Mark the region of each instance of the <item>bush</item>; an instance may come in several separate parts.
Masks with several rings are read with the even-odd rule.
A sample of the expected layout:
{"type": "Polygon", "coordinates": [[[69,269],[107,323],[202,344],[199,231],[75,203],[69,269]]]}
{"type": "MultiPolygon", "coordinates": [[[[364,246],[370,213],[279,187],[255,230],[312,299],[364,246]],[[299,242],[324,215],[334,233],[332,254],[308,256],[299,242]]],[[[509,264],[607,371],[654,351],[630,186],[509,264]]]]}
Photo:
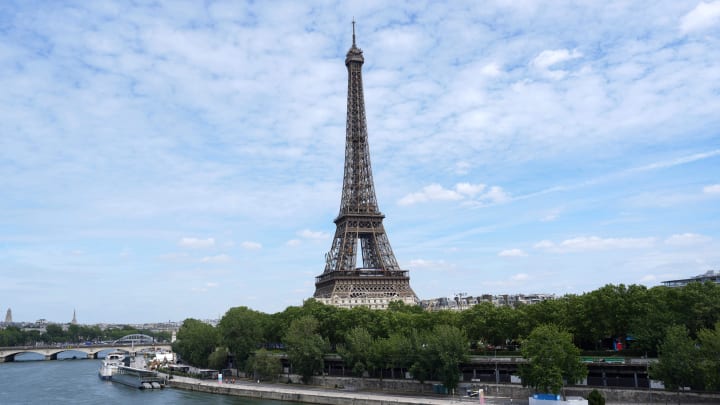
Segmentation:
{"type": "Polygon", "coordinates": [[[588,398],[588,405],[605,405],[605,399],[600,392],[595,389],[589,394],[588,398]]]}

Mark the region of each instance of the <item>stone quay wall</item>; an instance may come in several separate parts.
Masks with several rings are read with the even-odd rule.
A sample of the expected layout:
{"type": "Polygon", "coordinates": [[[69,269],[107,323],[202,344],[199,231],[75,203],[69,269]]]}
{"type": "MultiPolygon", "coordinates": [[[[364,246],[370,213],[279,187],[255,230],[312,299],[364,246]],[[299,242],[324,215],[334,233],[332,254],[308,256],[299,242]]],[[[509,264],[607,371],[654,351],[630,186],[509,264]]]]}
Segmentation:
{"type": "MultiPolygon", "coordinates": [[[[314,377],[310,385],[299,385],[299,376],[290,375],[290,379],[294,384],[259,384],[244,380],[233,384],[175,376],[169,383],[170,387],[194,391],[262,399],[334,405],[387,405],[448,404],[453,397],[457,401],[469,389],[484,389],[489,403],[496,402],[507,403],[511,398],[520,403],[527,403],[528,398],[532,396],[532,391],[517,384],[505,384],[461,383],[455,396],[434,394],[438,382],[422,383],[412,380],[403,380],[338,377],[314,377]]],[[[696,393],[688,392],[680,394],[659,390],[643,390],[573,386],[565,388],[563,392],[565,396],[587,398],[592,389],[597,389],[605,398],[608,404],[664,404],[671,403],[694,404],[720,404],[720,393],[696,393]]],[[[287,381],[289,376],[285,375],[280,381],[287,381]]]]}

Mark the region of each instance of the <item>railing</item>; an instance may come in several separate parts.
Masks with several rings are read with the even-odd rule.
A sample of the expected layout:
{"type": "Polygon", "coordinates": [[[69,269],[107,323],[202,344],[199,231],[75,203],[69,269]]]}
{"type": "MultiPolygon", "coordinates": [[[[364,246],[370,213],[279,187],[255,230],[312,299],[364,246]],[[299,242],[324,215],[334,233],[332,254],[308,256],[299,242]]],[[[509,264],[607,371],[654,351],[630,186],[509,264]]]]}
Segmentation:
{"type": "Polygon", "coordinates": [[[359,278],[381,277],[385,278],[388,277],[407,278],[409,273],[407,270],[385,271],[377,269],[360,269],[353,271],[334,271],[326,273],[316,277],[316,284],[330,279],[345,278],[359,278]]]}
{"type": "Polygon", "coordinates": [[[80,348],[84,349],[99,348],[133,347],[143,347],[164,346],[162,347],[170,346],[170,343],[160,343],[157,342],[153,343],[119,343],[115,344],[111,343],[95,344],[90,345],[71,343],[66,343],[50,345],[30,345],[16,346],[0,347],[0,350],[11,350],[54,349],[76,349],[80,348]]]}

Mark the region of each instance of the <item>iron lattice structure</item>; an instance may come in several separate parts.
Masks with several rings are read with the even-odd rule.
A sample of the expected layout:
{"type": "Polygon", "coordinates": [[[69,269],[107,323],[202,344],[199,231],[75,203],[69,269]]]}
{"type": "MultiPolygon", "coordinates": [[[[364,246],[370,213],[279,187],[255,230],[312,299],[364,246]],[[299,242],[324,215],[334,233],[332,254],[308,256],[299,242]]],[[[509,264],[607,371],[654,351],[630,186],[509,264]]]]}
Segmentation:
{"type": "Polygon", "coordinates": [[[410,286],[408,271],[400,269],[383,226],[384,216],[378,208],[371,169],[362,79],[362,66],[364,62],[362,51],[356,45],[353,21],[353,43],[346,56],[345,63],[348,70],[348,84],[345,161],[342,195],[339,216],[334,220],[336,230],[330,251],[326,254],[326,263],[324,273],[317,277],[314,298],[327,304],[344,307],[364,306],[381,309],[386,308],[390,301],[398,300],[408,303],[417,303],[418,299],[410,286]],[[358,242],[363,266],[357,266],[358,242]]]}

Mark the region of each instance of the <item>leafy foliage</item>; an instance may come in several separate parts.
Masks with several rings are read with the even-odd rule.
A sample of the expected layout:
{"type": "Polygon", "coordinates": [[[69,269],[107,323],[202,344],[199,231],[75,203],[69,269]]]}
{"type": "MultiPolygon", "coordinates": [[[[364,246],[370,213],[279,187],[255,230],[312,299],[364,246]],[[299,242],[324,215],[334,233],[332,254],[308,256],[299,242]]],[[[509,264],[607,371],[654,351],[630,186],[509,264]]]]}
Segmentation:
{"type": "Polygon", "coordinates": [[[242,367],[250,355],[255,352],[263,342],[264,327],[266,322],[267,315],[243,306],[232,308],[227,311],[218,324],[219,333],[223,343],[228,347],[229,351],[233,354],[238,366],[242,367]]]}
{"type": "Polygon", "coordinates": [[[376,368],[377,364],[379,360],[376,354],[378,351],[377,342],[364,327],[358,327],[351,330],[347,335],[345,339],[346,343],[338,348],[338,352],[343,359],[345,365],[349,367],[355,375],[362,377],[365,372],[376,368]]]}
{"type": "Polygon", "coordinates": [[[591,392],[588,396],[588,405],[605,405],[605,399],[600,392],[595,389],[591,391],[591,392]]]}
{"type": "Polygon", "coordinates": [[[519,372],[523,386],[529,386],[539,392],[559,394],[563,386],[563,378],[570,383],[576,383],[587,376],[587,367],[579,360],[580,350],[572,343],[572,336],[567,332],[554,325],[540,325],[534,329],[522,343],[521,354],[529,363],[520,365],[519,372]]]}
{"type": "Polygon", "coordinates": [[[432,333],[428,335],[430,353],[438,378],[448,390],[453,390],[458,386],[460,370],[459,364],[467,359],[469,344],[464,332],[456,327],[447,325],[438,325],[433,329],[432,333]]]}
{"type": "Polygon", "coordinates": [[[212,369],[219,370],[223,369],[227,363],[228,355],[228,350],[223,347],[218,347],[209,355],[208,360],[208,367],[212,369]]]}
{"type": "Polygon", "coordinates": [[[697,365],[703,377],[704,389],[712,391],[720,391],[720,373],[717,372],[720,370],[720,322],[718,322],[713,329],[703,329],[698,332],[698,341],[700,353],[700,360],[697,365]]]}
{"type": "Polygon", "coordinates": [[[303,382],[307,384],[313,375],[323,370],[323,360],[325,352],[329,349],[329,344],[317,331],[319,323],[314,317],[308,315],[291,322],[283,341],[286,346],[289,359],[295,372],[301,375],[303,382]]]}
{"type": "Polygon", "coordinates": [[[177,341],[173,343],[173,350],[191,364],[201,367],[207,367],[209,362],[209,355],[214,352],[219,342],[219,337],[216,330],[213,326],[192,318],[188,318],[183,323],[177,334],[177,341]]]}
{"type": "MultiPolygon", "coordinates": [[[[293,361],[294,372],[305,368],[305,360],[311,375],[322,368],[322,354],[336,347],[354,373],[361,376],[366,370],[371,376],[384,378],[388,371],[409,371],[419,382],[442,378],[451,389],[460,351],[466,356],[468,349],[461,336],[468,338],[477,352],[514,350],[518,342],[528,338],[540,326],[552,324],[567,333],[572,344],[584,350],[609,350],[614,340],[625,343],[625,354],[656,357],[659,347],[665,364],[653,367],[658,376],[678,358],[692,354],[697,357],[688,366],[695,378],[683,380],[682,384],[691,384],[694,389],[720,390],[720,330],[720,285],[709,283],[692,283],[681,288],[608,285],[581,295],[570,295],[536,304],[499,307],[489,303],[482,303],[464,311],[426,311],[418,306],[393,301],[385,312],[361,307],[350,309],[337,308],[309,299],[300,306],[291,306],[276,314],[266,314],[244,307],[228,309],[216,328],[193,319],[187,319],[180,330],[174,347],[184,360],[201,367],[206,366],[218,347],[226,347],[241,368],[259,348],[283,349],[283,342],[290,353],[293,345],[313,348],[312,352],[293,361]],[[312,333],[296,330],[295,337],[290,334],[292,324],[302,318],[312,318],[312,333]],[[447,334],[445,341],[434,338],[437,334],[447,334]],[[674,327],[675,332],[666,334],[667,327],[674,327]],[[686,335],[682,340],[678,334],[681,328],[686,335]],[[696,351],[685,350],[691,342],[696,351]],[[671,344],[674,339],[681,344],[671,344]]],[[[62,325],[49,324],[44,332],[24,330],[12,325],[0,330],[0,345],[5,346],[62,343],[79,343],[85,340],[114,340],[129,334],[141,333],[169,341],[169,333],[140,330],[128,325],[102,330],[97,326],[73,325],[64,330],[62,325]]],[[[561,366],[560,371],[549,369],[543,376],[549,383],[565,376],[561,366]]]]}
{"type": "Polygon", "coordinates": [[[667,328],[665,338],[661,344],[659,350],[659,361],[651,365],[650,370],[650,377],[663,381],[666,389],[671,390],[677,390],[682,388],[691,386],[695,380],[695,366],[699,359],[699,353],[692,338],[689,337],[688,330],[683,326],[675,325],[667,328]]]}
{"type": "Polygon", "coordinates": [[[265,349],[260,349],[250,359],[248,366],[248,371],[252,372],[255,378],[262,381],[276,381],[278,376],[282,370],[280,359],[265,349]]]}

